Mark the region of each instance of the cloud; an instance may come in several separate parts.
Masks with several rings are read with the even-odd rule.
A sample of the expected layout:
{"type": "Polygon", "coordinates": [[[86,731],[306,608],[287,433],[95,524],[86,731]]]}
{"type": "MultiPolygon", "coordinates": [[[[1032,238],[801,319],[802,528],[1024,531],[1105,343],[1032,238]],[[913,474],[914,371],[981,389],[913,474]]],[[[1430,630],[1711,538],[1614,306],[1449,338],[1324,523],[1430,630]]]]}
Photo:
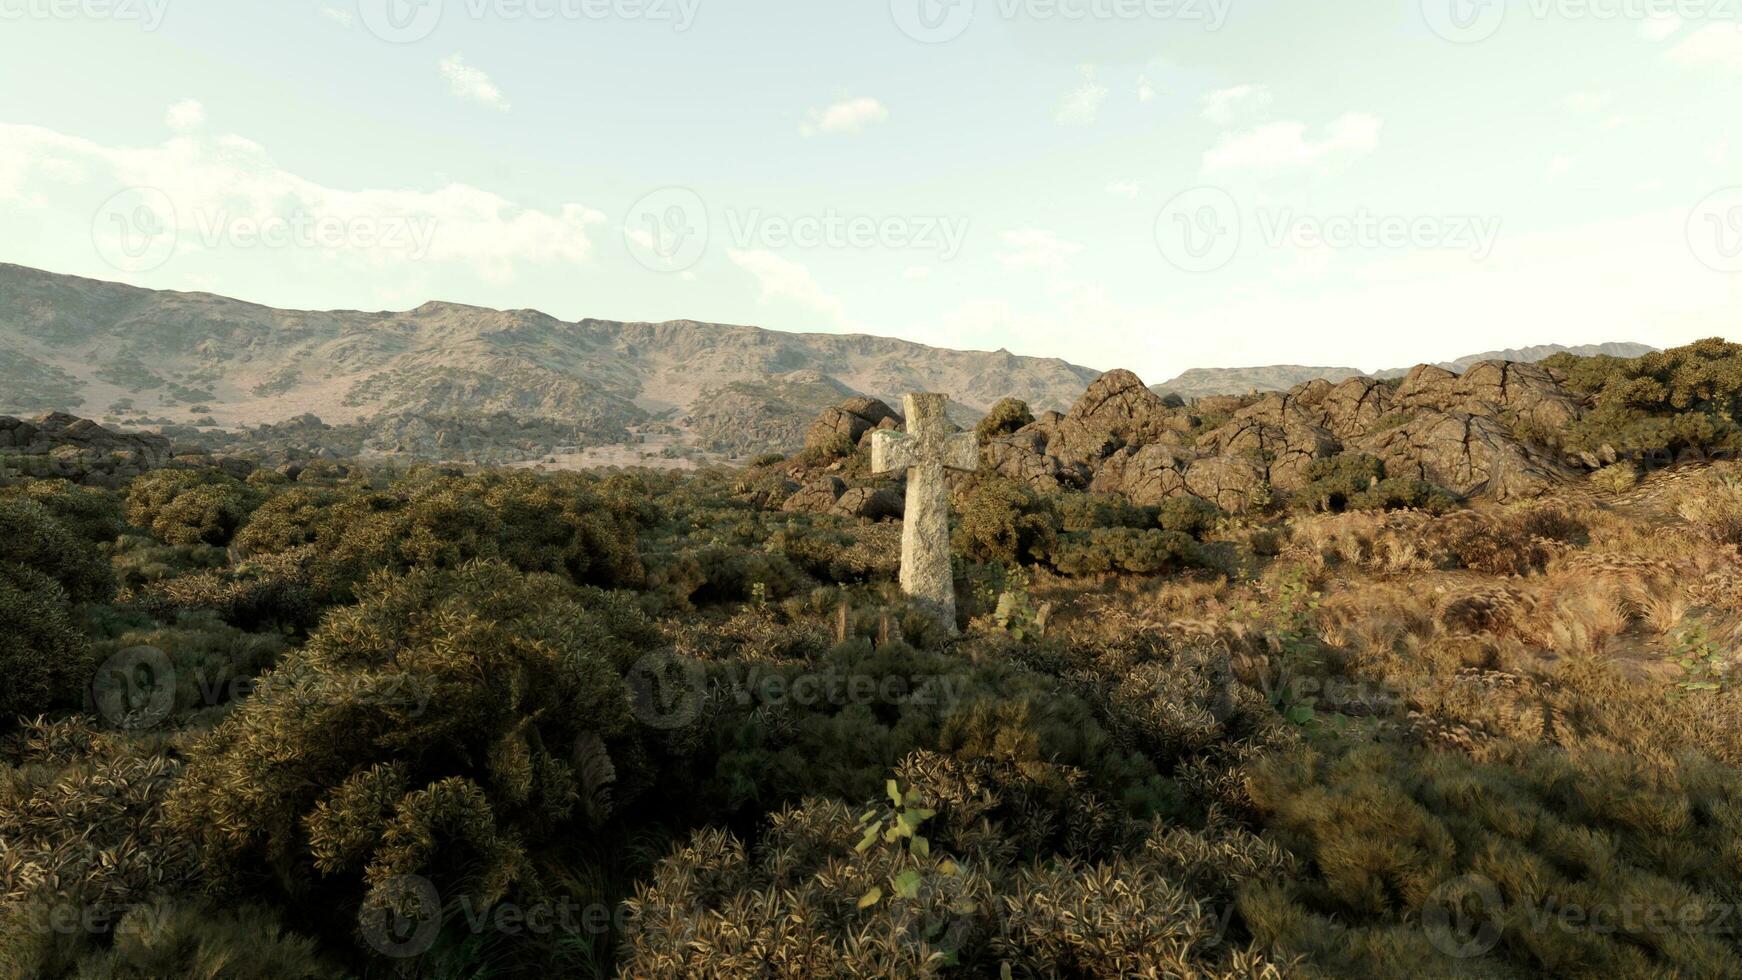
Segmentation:
{"type": "Polygon", "coordinates": [[[1613,94],[1609,92],[1575,92],[1568,96],[1565,101],[1566,106],[1573,111],[1583,113],[1595,113],[1600,111],[1608,105],[1613,100],[1613,94]]]}
{"type": "Polygon", "coordinates": [[[1156,94],[1152,85],[1147,76],[1140,76],[1138,80],[1137,98],[1140,103],[1147,103],[1153,100],[1156,94]]]}
{"type": "Polygon", "coordinates": [[[321,15],[345,28],[351,28],[354,23],[354,16],[351,11],[324,3],[318,10],[321,15]]]}
{"type": "Polygon", "coordinates": [[[1679,31],[1684,25],[1683,19],[1678,14],[1666,12],[1652,14],[1640,23],[1639,29],[1641,36],[1654,42],[1662,42],[1679,31]]]}
{"type": "Polygon", "coordinates": [[[1713,67],[1731,71],[1742,71],[1742,24],[1728,23],[1715,23],[1706,26],[1690,35],[1669,51],[1668,56],[1673,62],[1695,67],[1713,67]]]}
{"type": "Polygon", "coordinates": [[[1071,257],[1084,251],[1084,245],[1062,239],[1054,232],[1038,229],[1007,231],[1001,239],[1008,250],[998,255],[998,261],[1010,269],[1039,269],[1056,271],[1064,268],[1071,257]]]}
{"type": "Polygon", "coordinates": [[[929,281],[933,274],[933,268],[929,266],[911,266],[904,270],[903,277],[906,281],[918,282],[929,281]]]}
{"type": "Polygon", "coordinates": [[[157,146],[110,146],[36,126],[0,125],[0,218],[12,209],[45,211],[52,221],[72,215],[87,223],[99,204],[123,188],[144,189],[172,210],[160,218],[176,231],[176,254],[229,252],[244,248],[233,234],[242,227],[299,225],[326,230],[273,251],[272,262],[288,267],[300,257],[360,270],[421,263],[453,264],[488,280],[509,281],[519,263],[582,264],[593,253],[587,227],[605,221],[604,215],[576,203],[551,211],[527,208],[490,191],[456,182],[432,189],[400,188],[349,189],[326,185],[283,169],[262,146],[241,136],[179,133],[157,146]],[[416,241],[380,234],[394,228],[419,230],[416,241]]]}
{"type": "Polygon", "coordinates": [[[1546,175],[1550,181],[1555,181],[1569,173],[1576,165],[1578,159],[1569,155],[1562,154],[1554,156],[1551,161],[1546,175]]]}
{"type": "Polygon", "coordinates": [[[510,104],[496,85],[484,72],[465,64],[461,55],[457,52],[442,60],[440,66],[441,75],[447,80],[454,95],[498,111],[509,111],[510,104]]]}
{"type": "Polygon", "coordinates": [[[1378,147],[1383,121],[1375,116],[1363,113],[1348,113],[1332,122],[1320,140],[1307,139],[1307,125],[1297,122],[1271,123],[1243,133],[1226,135],[1219,145],[1204,154],[1202,170],[1207,174],[1239,170],[1272,171],[1357,158],[1371,153],[1378,147]]]}
{"type": "Polygon", "coordinates": [[[1141,185],[1134,181],[1116,181],[1108,184],[1105,189],[1110,194],[1134,200],[1140,195],[1141,185]]]}
{"type": "Polygon", "coordinates": [[[1266,85],[1244,84],[1235,87],[1209,92],[1201,98],[1202,114],[1204,118],[1220,126],[1229,127],[1242,119],[1260,115],[1273,103],[1273,95],[1266,85]]]}
{"type": "Polygon", "coordinates": [[[1081,69],[1083,77],[1082,85],[1064,98],[1055,110],[1055,121],[1062,125],[1081,126],[1091,125],[1096,121],[1101,107],[1109,93],[1108,88],[1096,82],[1096,70],[1091,66],[1086,66],[1081,69]]]}
{"type": "Polygon", "coordinates": [[[890,118],[889,110],[877,99],[869,97],[860,97],[836,103],[823,110],[811,112],[811,120],[802,127],[803,135],[828,134],[856,134],[871,126],[882,124],[890,118]]]}
{"type": "Polygon", "coordinates": [[[838,325],[846,325],[845,307],[839,299],[823,290],[806,266],[764,250],[727,249],[727,258],[755,278],[760,288],[763,300],[785,299],[824,315],[838,325]]]}
{"type": "Polygon", "coordinates": [[[206,120],[206,112],[204,107],[198,100],[186,99],[170,105],[165,114],[165,122],[168,127],[178,132],[186,132],[198,129],[203,126],[206,120]]]}

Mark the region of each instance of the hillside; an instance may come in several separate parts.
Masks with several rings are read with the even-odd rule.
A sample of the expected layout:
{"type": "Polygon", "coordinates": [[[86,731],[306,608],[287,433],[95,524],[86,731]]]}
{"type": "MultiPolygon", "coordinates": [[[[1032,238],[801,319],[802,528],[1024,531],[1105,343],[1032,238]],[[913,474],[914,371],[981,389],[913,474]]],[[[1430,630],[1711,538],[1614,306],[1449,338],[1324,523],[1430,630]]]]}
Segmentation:
{"type": "Polygon", "coordinates": [[[358,429],[367,449],[391,452],[405,443],[404,432],[431,430],[437,443],[457,421],[499,416],[522,428],[562,432],[562,443],[597,446],[640,441],[645,429],[674,430],[677,445],[732,454],[796,446],[816,409],[850,391],[895,400],[907,390],[940,388],[977,413],[1011,393],[1040,408],[1067,408],[1098,373],[1057,359],[939,349],[900,340],[856,335],[788,334],[752,327],[694,322],[630,323],[592,319],[569,323],[532,310],[500,311],[433,301],[407,312],[285,311],[201,293],[154,291],[0,264],[0,415],[60,410],[130,425],[204,423],[226,428],[252,427],[313,413],[329,425],[358,429]]]}

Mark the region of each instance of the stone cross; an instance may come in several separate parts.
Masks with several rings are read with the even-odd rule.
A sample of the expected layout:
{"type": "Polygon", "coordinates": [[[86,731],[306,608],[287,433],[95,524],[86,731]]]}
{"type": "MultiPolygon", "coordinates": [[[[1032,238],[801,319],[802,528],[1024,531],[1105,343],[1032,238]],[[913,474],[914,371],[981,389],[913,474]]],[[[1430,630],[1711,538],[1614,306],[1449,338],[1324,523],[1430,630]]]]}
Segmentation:
{"type": "Polygon", "coordinates": [[[978,467],[979,449],[974,433],[955,433],[946,416],[948,397],[942,394],[908,394],[904,402],[908,433],[880,430],[872,438],[872,468],[876,475],[908,470],[900,581],[904,592],[933,615],[951,632],[956,631],[956,613],[950,546],[948,469],[971,471],[978,467]]]}

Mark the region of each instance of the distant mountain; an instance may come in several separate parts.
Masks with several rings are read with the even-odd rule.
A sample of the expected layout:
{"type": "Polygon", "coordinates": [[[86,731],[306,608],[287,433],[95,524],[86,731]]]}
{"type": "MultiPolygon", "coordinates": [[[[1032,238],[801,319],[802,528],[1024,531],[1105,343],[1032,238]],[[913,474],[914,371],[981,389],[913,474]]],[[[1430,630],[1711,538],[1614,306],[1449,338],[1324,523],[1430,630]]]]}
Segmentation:
{"type": "Polygon", "coordinates": [[[23,414],[55,409],[128,424],[204,421],[233,429],[311,415],[360,435],[366,450],[414,450],[489,437],[451,432],[484,418],[523,434],[562,432],[561,444],[595,446],[647,442],[736,454],[801,446],[803,429],[821,408],[857,392],[896,403],[907,390],[943,390],[977,416],[1005,395],[1026,399],[1036,410],[1068,408],[1100,372],[1057,359],[941,349],[904,341],[861,335],[799,334],[701,322],[629,323],[590,319],[571,324],[531,310],[500,311],[433,301],[408,312],[285,311],[202,293],[155,291],[0,264],[0,413],[23,414]]]}
{"type": "MultiPolygon", "coordinates": [[[[1240,395],[1257,392],[1285,391],[1297,385],[1320,378],[1334,382],[1367,375],[1359,369],[1276,365],[1262,367],[1188,370],[1174,379],[1153,386],[1153,390],[1163,395],[1175,393],[1186,399],[1218,395],[1240,395]]],[[[1478,363],[1492,359],[1532,364],[1564,352],[1585,356],[1606,355],[1625,358],[1637,357],[1657,349],[1649,346],[1635,343],[1606,343],[1580,346],[1544,345],[1475,354],[1436,365],[1459,374],[1478,363]]],[[[1404,377],[1414,366],[1376,372],[1371,377],[1386,379],[1404,377]]]]}
{"type": "Polygon", "coordinates": [[[1176,394],[1186,399],[1231,394],[1243,395],[1255,391],[1263,392],[1286,391],[1300,384],[1319,378],[1336,381],[1363,375],[1361,370],[1353,368],[1315,367],[1288,365],[1277,365],[1245,368],[1204,368],[1190,369],[1170,381],[1152,386],[1153,390],[1163,395],[1176,394]]]}

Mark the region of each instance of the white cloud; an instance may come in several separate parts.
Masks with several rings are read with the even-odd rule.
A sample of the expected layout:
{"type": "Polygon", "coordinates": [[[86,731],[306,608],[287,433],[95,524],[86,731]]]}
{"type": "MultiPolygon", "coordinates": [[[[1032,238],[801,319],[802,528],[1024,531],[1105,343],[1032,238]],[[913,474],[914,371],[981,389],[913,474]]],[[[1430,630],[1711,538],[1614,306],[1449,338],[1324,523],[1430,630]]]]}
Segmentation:
{"type": "Polygon", "coordinates": [[[764,250],[727,249],[727,258],[755,278],[760,288],[763,300],[786,299],[823,315],[838,325],[846,325],[845,309],[840,299],[822,289],[806,266],[764,250]]]}
{"type": "Polygon", "coordinates": [[[354,23],[354,16],[351,11],[324,3],[319,9],[321,15],[345,28],[350,28],[354,23]]]}
{"type": "Polygon", "coordinates": [[[1204,153],[1203,171],[1207,174],[1239,170],[1269,171],[1357,158],[1371,153],[1378,147],[1383,121],[1375,116],[1363,113],[1348,113],[1332,122],[1321,139],[1307,139],[1307,125],[1297,122],[1271,123],[1242,133],[1226,135],[1216,147],[1204,153]]]}
{"type": "Polygon", "coordinates": [[[1565,101],[1566,106],[1574,112],[1587,113],[1597,113],[1611,103],[1613,96],[1611,92],[1576,92],[1569,95],[1565,101]]]}
{"type": "Polygon", "coordinates": [[[1140,195],[1141,185],[1134,181],[1116,181],[1109,183],[1106,187],[1107,193],[1135,200],[1140,195]]]}
{"type": "Polygon", "coordinates": [[[1706,26],[1691,34],[1669,51],[1668,58],[1681,64],[1697,67],[1713,67],[1731,71],[1742,71],[1742,24],[1728,23],[1715,23],[1706,26]]]}
{"type": "Polygon", "coordinates": [[[465,64],[460,53],[455,53],[442,60],[440,66],[441,76],[448,81],[453,95],[499,111],[508,111],[511,106],[501,91],[485,72],[465,64]]]}
{"type": "Polygon", "coordinates": [[[1684,25],[1683,19],[1673,12],[1654,13],[1641,22],[1639,29],[1641,36],[1654,42],[1662,42],[1679,31],[1684,25]]]}
{"type": "Polygon", "coordinates": [[[804,134],[808,136],[818,133],[831,134],[856,134],[871,126],[882,124],[890,118],[889,110],[877,99],[869,97],[859,97],[834,104],[823,110],[812,110],[811,121],[802,127],[804,134]]]}
{"type": "Polygon", "coordinates": [[[912,266],[904,270],[903,277],[906,281],[918,282],[929,281],[933,274],[933,268],[929,266],[912,266]]]}
{"type": "Polygon", "coordinates": [[[1085,126],[1093,124],[1098,117],[1099,112],[1109,93],[1108,88],[1096,81],[1096,70],[1091,66],[1084,66],[1081,70],[1084,83],[1061,101],[1055,112],[1055,121],[1062,125],[1085,126]]]}
{"type": "Polygon", "coordinates": [[[165,122],[168,127],[178,132],[188,132],[202,127],[206,120],[206,112],[202,103],[193,99],[186,99],[171,105],[166,111],[165,122]]]}
{"type": "Polygon", "coordinates": [[[304,258],[363,271],[396,264],[408,270],[449,262],[488,280],[508,281],[519,263],[583,263],[593,251],[587,227],[605,221],[604,215],[576,203],[552,212],[527,208],[489,191],[456,182],[431,190],[400,188],[348,189],[324,185],[284,169],[257,143],[236,135],[178,134],[157,146],[115,147],[33,126],[0,124],[0,216],[10,208],[50,210],[60,207],[89,221],[92,208],[120,188],[145,188],[174,211],[161,217],[176,230],[176,254],[233,252],[242,248],[233,235],[239,227],[294,224],[337,231],[283,248],[255,250],[288,269],[304,258]],[[422,232],[382,238],[379,232],[396,228],[422,232]]]}
{"type": "Polygon", "coordinates": [[[1152,85],[1147,76],[1140,76],[1138,80],[1137,98],[1139,102],[1146,103],[1151,102],[1154,98],[1156,93],[1152,85]]]}
{"type": "Polygon", "coordinates": [[[1554,156],[1548,168],[1547,177],[1552,182],[1568,174],[1576,165],[1578,159],[1569,155],[1562,154],[1554,156]]]}
{"type": "Polygon", "coordinates": [[[1274,101],[1271,91],[1266,85],[1244,84],[1208,93],[1201,99],[1203,117],[1217,125],[1227,127],[1232,126],[1242,119],[1261,115],[1274,101]]]}
{"type": "Polygon", "coordinates": [[[1069,258],[1084,251],[1084,245],[1062,239],[1054,232],[1038,229],[1027,229],[1007,232],[1001,238],[1008,251],[998,254],[998,260],[1007,267],[1015,269],[1029,269],[1060,270],[1066,266],[1069,258]]]}

